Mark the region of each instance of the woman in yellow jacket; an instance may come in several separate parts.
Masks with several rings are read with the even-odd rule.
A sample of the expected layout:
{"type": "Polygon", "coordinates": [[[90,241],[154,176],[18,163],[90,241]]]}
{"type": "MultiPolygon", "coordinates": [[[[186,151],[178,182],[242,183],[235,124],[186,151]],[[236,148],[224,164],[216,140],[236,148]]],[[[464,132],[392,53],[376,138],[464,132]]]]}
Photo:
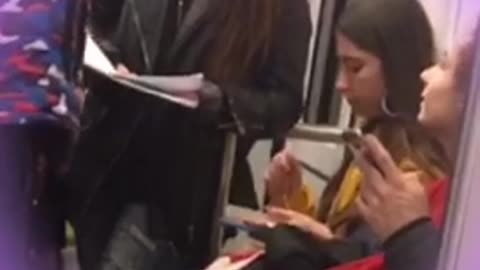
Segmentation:
{"type": "MultiPolygon", "coordinates": [[[[430,23],[421,5],[415,0],[368,0],[350,0],[339,18],[336,36],[336,49],[339,62],[339,67],[336,87],[352,107],[356,117],[361,118],[360,125],[365,133],[375,133],[393,156],[400,167],[408,171],[412,170],[422,174],[425,183],[441,178],[446,170],[441,151],[414,122],[419,108],[423,84],[420,78],[420,73],[434,62],[434,47],[430,23]]],[[[362,181],[362,175],[353,163],[348,154],[340,170],[328,185],[322,196],[320,203],[316,204],[302,180],[300,166],[291,155],[284,151],[275,157],[267,173],[267,189],[269,197],[269,204],[276,207],[268,211],[276,220],[298,227],[323,239],[345,235],[352,221],[356,219],[356,211],[352,206],[362,181]]]]}
{"type": "MultiPolygon", "coordinates": [[[[419,74],[434,62],[434,45],[429,21],[420,3],[415,0],[349,0],[339,19],[336,29],[336,48],[339,64],[336,87],[350,104],[356,117],[361,118],[358,126],[362,127],[363,133],[373,133],[378,137],[402,170],[420,174],[425,185],[443,178],[449,170],[441,146],[429,137],[415,120],[419,109],[423,85],[419,74]]],[[[253,269],[260,264],[260,269],[268,270],[299,269],[324,269],[379,252],[380,243],[362,220],[354,207],[359,188],[365,180],[348,153],[341,168],[329,183],[318,204],[301,177],[301,167],[292,155],[285,151],[274,158],[267,172],[268,212],[277,225],[285,224],[290,226],[276,226],[266,238],[265,255],[253,269]],[[345,255],[345,247],[355,247],[361,245],[362,251],[345,255]],[[339,249],[337,244],[342,244],[342,259],[331,253],[339,249]]]]}
{"type": "MultiPolygon", "coordinates": [[[[358,221],[359,216],[355,208],[354,203],[361,185],[364,180],[361,172],[348,157],[337,174],[328,185],[321,199],[317,202],[312,191],[302,179],[301,166],[292,154],[285,150],[275,157],[270,165],[266,175],[269,204],[268,212],[275,221],[296,227],[322,240],[346,237],[358,221]]],[[[440,145],[431,139],[419,124],[413,121],[399,117],[385,116],[372,121],[364,128],[364,133],[373,133],[382,141],[386,148],[390,152],[400,168],[406,172],[419,173],[423,182],[426,186],[433,181],[443,180],[448,170],[447,160],[440,145]]]]}

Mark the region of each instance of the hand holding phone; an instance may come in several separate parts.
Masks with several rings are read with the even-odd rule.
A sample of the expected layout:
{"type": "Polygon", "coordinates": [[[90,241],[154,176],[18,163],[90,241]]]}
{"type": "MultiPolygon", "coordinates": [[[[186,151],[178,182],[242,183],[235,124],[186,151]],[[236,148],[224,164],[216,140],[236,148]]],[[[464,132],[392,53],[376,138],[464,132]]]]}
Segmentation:
{"type": "Polygon", "coordinates": [[[342,133],[342,137],[344,141],[349,147],[353,147],[355,149],[353,150],[358,150],[360,151],[362,147],[362,134],[360,130],[356,129],[350,129],[348,130],[347,130],[342,133]]]}
{"type": "Polygon", "coordinates": [[[357,129],[346,130],[342,135],[343,139],[352,153],[354,154],[355,158],[360,158],[365,159],[368,163],[374,167],[381,173],[382,172],[377,165],[374,158],[373,159],[371,155],[368,146],[365,142],[363,137],[361,131],[357,129]]]}

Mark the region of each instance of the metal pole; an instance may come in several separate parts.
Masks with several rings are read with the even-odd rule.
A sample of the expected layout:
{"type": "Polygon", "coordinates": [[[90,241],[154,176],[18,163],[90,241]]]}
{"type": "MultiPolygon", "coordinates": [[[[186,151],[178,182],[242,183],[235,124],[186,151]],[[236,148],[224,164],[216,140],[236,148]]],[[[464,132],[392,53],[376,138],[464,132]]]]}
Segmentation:
{"type": "Polygon", "coordinates": [[[231,183],[233,175],[233,171],[235,162],[235,156],[237,145],[237,135],[233,133],[228,133],[226,136],[221,176],[221,180],[219,184],[219,190],[218,194],[216,207],[213,218],[213,227],[211,241],[211,254],[212,258],[216,258],[221,250],[223,239],[223,228],[220,223],[220,219],[224,216],[226,206],[228,205],[230,192],[231,183]]]}
{"type": "Polygon", "coordinates": [[[317,36],[317,45],[315,54],[316,56],[313,71],[314,71],[313,80],[309,88],[314,90],[310,92],[309,103],[307,115],[307,118],[309,122],[317,123],[318,119],[317,113],[322,94],[326,72],[326,65],[328,57],[329,47],[331,40],[331,33],[334,26],[334,19],[336,3],[336,0],[323,0],[326,1],[320,5],[324,8],[320,12],[322,21],[318,22],[319,28],[317,36]]]}
{"type": "Polygon", "coordinates": [[[310,125],[300,124],[295,126],[288,135],[288,138],[293,139],[300,139],[307,140],[315,142],[326,142],[333,143],[342,144],[344,143],[342,135],[345,130],[340,128],[329,126],[318,126],[310,125]]]}

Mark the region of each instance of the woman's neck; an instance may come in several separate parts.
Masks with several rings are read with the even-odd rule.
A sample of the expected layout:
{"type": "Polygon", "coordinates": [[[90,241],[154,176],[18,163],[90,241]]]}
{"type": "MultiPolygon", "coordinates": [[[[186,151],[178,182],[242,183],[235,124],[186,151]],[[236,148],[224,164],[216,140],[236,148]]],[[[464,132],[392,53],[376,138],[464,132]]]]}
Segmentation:
{"type": "Polygon", "coordinates": [[[455,129],[450,129],[446,131],[440,131],[442,132],[437,131],[435,135],[440,143],[441,143],[451,164],[454,165],[457,157],[457,154],[460,137],[460,129],[458,128],[453,128],[455,129]]]}

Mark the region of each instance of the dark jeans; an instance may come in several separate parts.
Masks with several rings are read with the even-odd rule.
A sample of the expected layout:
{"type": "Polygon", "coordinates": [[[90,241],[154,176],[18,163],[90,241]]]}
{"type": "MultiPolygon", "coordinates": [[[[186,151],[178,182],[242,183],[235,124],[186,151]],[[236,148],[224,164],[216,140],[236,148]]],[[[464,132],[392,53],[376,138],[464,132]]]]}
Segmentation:
{"type": "Polygon", "coordinates": [[[1,184],[0,193],[0,269],[29,270],[56,270],[61,268],[60,251],[63,239],[63,221],[60,208],[61,202],[59,195],[57,178],[60,162],[65,156],[67,138],[65,130],[59,128],[39,126],[2,125],[0,129],[0,180],[1,184]]]}

